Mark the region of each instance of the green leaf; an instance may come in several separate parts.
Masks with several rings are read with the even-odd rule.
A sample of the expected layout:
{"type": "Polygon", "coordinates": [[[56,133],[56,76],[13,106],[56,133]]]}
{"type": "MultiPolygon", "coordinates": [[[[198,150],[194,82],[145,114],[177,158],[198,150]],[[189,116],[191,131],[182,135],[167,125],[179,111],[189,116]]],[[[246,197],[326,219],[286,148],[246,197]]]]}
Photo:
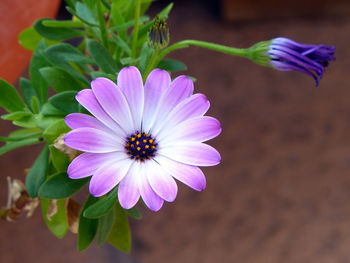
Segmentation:
{"type": "Polygon", "coordinates": [[[77,246],[79,251],[85,250],[85,249],[89,247],[89,246],[93,240],[96,234],[98,225],[98,221],[97,219],[93,219],[85,218],[83,215],[84,210],[96,202],[97,199],[91,196],[89,196],[82,209],[79,220],[78,237],[78,242],[77,246]]]}
{"type": "Polygon", "coordinates": [[[88,24],[92,26],[98,26],[98,23],[96,18],[92,11],[90,10],[88,6],[81,2],[77,2],[75,5],[75,10],[77,17],[88,24]]]}
{"type": "Polygon", "coordinates": [[[43,50],[48,46],[44,43],[46,42],[41,41],[38,47],[35,51],[32,57],[29,68],[29,75],[32,83],[32,87],[38,97],[39,100],[42,105],[45,101],[47,97],[48,87],[47,83],[38,70],[44,67],[49,66],[48,62],[43,55],[43,50]]]}
{"type": "Polygon", "coordinates": [[[12,132],[7,136],[9,137],[0,137],[0,141],[20,141],[26,139],[35,137],[36,138],[40,136],[41,134],[41,133],[40,129],[34,128],[36,129],[22,129],[16,130],[12,132]]]}
{"type": "Polygon", "coordinates": [[[50,103],[46,102],[43,106],[40,113],[45,116],[60,116],[64,117],[66,114],[66,113],[59,110],[50,103]]]}
{"type": "Polygon", "coordinates": [[[71,196],[77,192],[88,182],[90,178],[76,179],[70,179],[66,173],[57,173],[59,174],[52,175],[48,177],[39,189],[38,194],[41,197],[53,199],[59,199],[66,198],[71,196]]]}
{"type": "Polygon", "coordinates": [[[7,114],[1,116],[2,119],[7,120],[12,120],[14,121],[19,120],[25,117],[29,117],[33,114],[25,111],[17,111],[15,112],[14,112],[7,114]]]}
{"type": "Polygon", "coordinates": [[[187,68],[187,66],[182,62],[177,60],[169,59],[164,59],[160,61],[157,67],[161,69],[163,69],[170,72],[186,70],[187,68]]]}
{"type": "Polygon", "coordinates": [[[66,206],[66,201],[65,199],[59,200],[51,200],[43,198],[41,198],[41,205],[42,215],[45,222],[51,232],[58,238],[63,238],[66,234],[68,230],[68,222],[66,206]],[[48,213],[50,208],[50,205],[54,205],[57,210],[52,216],[48,217],[48,213]],[[52,202],[56,203],[52,204],[52,202]]]}
{"type": "Polygon", "coordinates": [[[126,210],[126,213],[131,217],[138,220],[142,219],[142,215],[138,208],[136,206],[130,209],[126,210]]]}
{"type": "Polygon", "coordinates": [[[13,123],[14,125],[25,128],[33,128],[37,127],[37,123],[36,116],[32,115],[28,116],[24,116],[20,119],[14,120],[13,123]]]}
{"type": "Polygon", "coordinates": [[[118,202],[117,199],[117,194],[118,190],[116,186],[106,197],[100,199],[95,203],[84,211],[83,216],[89,218],[99,218],[106,215],[112,208],[115,203],[118,202]]]}
{"type": "Polygon", "coordinates": [[[80,28],[84,27],[84,24],[80,21],[76,21],[66,20],[62,21],[50,20],[46,20],[42,22],[43,25],[47,27],[61,28],[63,27],[76,28],[80,28]]]}
{"type": "Polygon", "coordinates": [[[50,47],[45,50],[46,53],[49,57],[56,58],[56,60],[62,60],[66,62],[74,62],[80,64],[92,64],[93,62],[92,60],[83,55],[83,53],[76,48],[71,45],[64,43],[59,43],[61,44],[57,44],[50,47]]]}
{"type": "Polygon", "coordinates": [[[34,89],[32,87],[31,82],[27,79],[21,77],[19,80],[19,86],[25,102],[30,109],[31,109],[31,104],[33,95],[34,96],[36,96],[34,89]]]}
{"type": "Polygon", "coordinates": [[[9,134],[9,137],[14,138],[25,138],[27,136],[33,136],[33,134],[36,134],[41,131],[41,130],[37,128],[34,128],[30,129],[19,129],[14,131],[9,134]]]}
{"type": "Polygon", "coordinates": [[[96,41],[89,39],[87,43],[87,48],[90,54],[100,68],[107,73],[114,74],[118,71],[117,64],[106,49],[106,48],[96,41]]]}
{"type": "Polygon", "coordinates": [[[161,19],[167,19],[171,10],[172,10],[174,4],[172,3],[171,3],[165,7],[161,12],[159,12],[157,16],[161,19]]]}
{"type": "Polygon", "coordinates": [[[31,50],[35,50],[39,43],[42,38],[38,32],[32,27],[28,27],[19,34],[19,37],[18,35],[20,45],[26,49],[31,50]]]}
{"type": "Polygon", "coordinates": [[[29,171],[29,172],[26,178],[26,187],[29,194],[32,198],[34,198],[38,196],[38,191],[42,183],[44,182],[48,165],[49,155],[48,147],[46,146],[45,146],[37,158],[29,171]]]}
{"type": "Polygon", "coordinates": [[[131,50],[128,44],[118,35],[112,34],[112,36],[118,47],[120,47],[129,57],[131,54],[131,50]]]}
{"type": "Polygon", "coordinates": [[[91,72],[91,76],[93,80],[94,79],[101,77],[107,78],[115,82],[116,80],[116,75],[106,73],[102,72],[91,72]]]}
{"type": "Polygon", "coordinates": [[[75,98],[77,92],[73,91],[67,91],[55,95],[49,99],[49,102],[55,107],[61,111],[66,113],[66,114],[70,113],[74,113],[79,111],[79,104],[75,98]]]}
{"type": "Polygon", "coordinates": [[[124,209],[117,203],[115,206],[115,221],[111,232],[107,240],[108,243],[126,253],[130,252],[131,248],[131,233],[127,215],[124,209]]]}
{"type": "Polygon", "coordinates": [[[54,67],[44,67],[39,70],[41,74],[46,80],[49,84],[51,86],[58,92],[62,92],[72,90],[81,90],[82,88],[79,82],[64,70],[54,67]]]}
{"type": "Polygon", "coordinates": [[[97,243],[98,245],[102,245],[107,239],[112,229],[114,223],[115,217],[115,213],[113,209],[111,209],[106,215],[100,218],[99,219],[98,227],[97,232],[97,243]]]}
{"type": "Polygon", "coordinates": [[[39,20],[35,22],[33,26],[38,33],[42,36],[48,39],[53,40],[65,40],[73,38],[82,37],[84,36],[84,32],[79,30],[74,29],[65,27],[49,27],[44,25],[43,22],[46,21],[52,21],[52,19],[45,18],[39,20]]]}
{"type": "Polygon", "coordinates": [[[62,172],[66,171],[69,164],[69,160],[68,156],[64,153],[60,151],[52,145],[49,146],[50,154],[50,158],[57,172],[62,172]]]}
{"type": "Polygon", "coordinates": [[[31,106],[33,113],[38,114],[40,111],[40,103],[37,97],[36,96],[32,96],[31,99],[31,106]]]}
{"type": "Polygon", "coordinates": [[[62,134],[66,133],[71,130],[70,129],[65,123],[63,119],[59,119],[61,120],[57,120],[47,127],[43,134],[43,136],[47,142],[51,144],[62,134]]]}
{"type": "Polygon", "coordinates": [[[16,90],[15,87],[10,84],[6,81],[2,79],[0,79],[0,95],[1,93],[0,100],[0,106],[4,108],[8,111],[10,112],[19,111],[23,110],[26,107],[16,90]]]}
{"type": "Polygon", "coordinates": [[[4,154],[8,152],[17,148],[34,144],[41,142],[37,139],[39,138],[26,138],[28,139],[18,140],[20,141],[15,141],[7,143],[1,147],[0,148],[0,155],[4,154]]]}

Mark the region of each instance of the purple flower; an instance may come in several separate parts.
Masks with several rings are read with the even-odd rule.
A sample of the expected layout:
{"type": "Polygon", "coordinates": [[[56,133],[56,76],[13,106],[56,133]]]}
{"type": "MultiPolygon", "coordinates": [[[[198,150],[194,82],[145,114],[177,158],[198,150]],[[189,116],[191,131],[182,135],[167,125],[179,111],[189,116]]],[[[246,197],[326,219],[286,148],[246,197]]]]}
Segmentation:
{"type": "Polygon", "coordinates": [[[277,69],[283,71],[291,71],[293,70],[305,73],[313,77],[316,82],[316,86],[318,86],[320,78],[321,79],[326,67],[328,66],[329,61],[335,60],[335,47],[323,45],[315,45],[301,44],[294,41],[290,39],[280,37],[272,40],[269,48],[268,52],[267,52],[271,59],[270,64],[277,69]]]}
{"type": "Polygon", "coordinates": [[[134,206],[141,196],[146,205],[153,211],[158,211],[165,201],[172,202],[177,196],[177,185],[174,178],[194,189],[200,191],[206,187],[206,180],[204,174],[197,166],[210,166],[217,165],[221,158],[219,153],[212,147],[202,142],[216,137],[221,131],[220,122],[215,118],[204,116],[210,105],[206,97],[202,94],[193,94],[193,83],[187,76],[180,76],[171,81],[169,74],[165,71],[158,69],[153,70],[148,77],[144,86],[139,70],[134,67],[125,67],[118,74],[117,84],[105,78],[98,78],[91,83],[92,89],[85,89],[78,93],[76,98],[94,117],[85,114],[75,113],[68,115],[65,120],[68,126],[73,130],[65,136],[65,144],[70,147],[85,152],[72,161],[67,171],[70,178],[75,179],[92,176],[89,188],[91,194],[97,197],[104,195],[118,185],[118,199],[123,208],[128,209],[134,206]]]}

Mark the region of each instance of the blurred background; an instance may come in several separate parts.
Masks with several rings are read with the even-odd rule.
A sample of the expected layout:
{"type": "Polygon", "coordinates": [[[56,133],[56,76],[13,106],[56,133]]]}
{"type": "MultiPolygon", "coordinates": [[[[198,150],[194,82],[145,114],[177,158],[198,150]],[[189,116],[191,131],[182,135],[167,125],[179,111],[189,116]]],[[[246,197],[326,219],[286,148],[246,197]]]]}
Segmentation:
{"type": "MultiPolygon", "coordinates": [[[[80,253],[76,252],[75,235],[69,234],[61,241],[52,236],[42,221],[39,209],[31,219],[21,219],[16,223],[0,222],[0,262],[57,263],[65,262],[174,263],[250,262],[257,263],[350,262],[350,134],[349,77],[350,59],[349,38],[350,24],[350,2],[345,0],[263,0],[252,0],[193,1],[177,0],[169,20],[172,42],[188,38],[215,42],[238,47],[247,47],[258,41],[284,36],[306,43],[335,45],[337,49],[337,61],[328,68],[319,88],[315,88],[313,79],[300,73],[285,73],[255,65],[246,60],[198,48],[191,48],[173,53],[173,57],[183,61],[188,65],[188,70],[182,73],[197,77],[196,92],[204,92],[211,101],[210,115],[222,121],[223,133],[210,143],[222,153],[222,162],[219,166],[203,169],[207,177],[207,190],[198,193],[181,184],[176,202],[167,204],[157,213],[144,210],[143,221],[132,221],[134,249],[130,255],[123,255],[108,245],[101,247],[94,245],[86,251],[80,253]]],[[[15,81],[27,63],[30,52],[20,53],[21,48],[17,47],[15,35],[39,17],[55,16],[59,1],[39,1],[45,3],[41,8],[38,1],[1,0],[0,5],[1,20],[0,31],[0,76],[10,81],[15,81]],[[22,28],[10,30],[11,15],[22,28]],[[13,15],[10,11],[16,7],[23,8],[13,15]],[[29,13],[29,7],[34,6],[37,13],[29,13]],[[51,10],[46,9],[45,4],[54,3],[51,10]],[[11,55],[9,47],[14,47],[15,51],[11,55]]],[[[0,197],[1,205],[5,205],[7,196],[6,176],[24,179],[24,169],[29,167],[39,152],[39,147],[28,147],[8,153],[0,158],[0,197]]],[[[0,134],[5,135],[13,129],[10,122],[0,120],[0,134]]],[[[166,5],[169,1],[158,0],[150,11],[150,15],[154,14],[166,5]]],[[[63,18],[67,15],[61,6],[58,16],[63,18]]]]}

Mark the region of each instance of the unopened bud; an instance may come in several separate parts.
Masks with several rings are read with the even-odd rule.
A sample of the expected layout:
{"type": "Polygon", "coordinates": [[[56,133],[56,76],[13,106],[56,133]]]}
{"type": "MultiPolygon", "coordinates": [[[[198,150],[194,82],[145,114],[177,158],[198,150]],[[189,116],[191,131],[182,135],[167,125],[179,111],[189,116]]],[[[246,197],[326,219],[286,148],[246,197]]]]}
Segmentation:
{"type": "Polygon", "coordinates": [[[170,38],[169,28],[166,21],[157,17],[156,18],[151,29],[149,33],[149,46],[155,49],[162,49],[168,46],[170,38]]]}

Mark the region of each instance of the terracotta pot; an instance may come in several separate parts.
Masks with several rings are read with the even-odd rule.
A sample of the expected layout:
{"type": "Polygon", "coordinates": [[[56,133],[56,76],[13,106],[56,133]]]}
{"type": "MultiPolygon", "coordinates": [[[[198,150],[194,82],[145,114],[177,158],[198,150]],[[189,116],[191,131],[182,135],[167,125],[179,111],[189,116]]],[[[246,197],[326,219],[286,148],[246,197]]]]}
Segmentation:
{"type": "Polygon", "coordinates": [[[19,45],[17,37],[21,31],[32,24],[32,23],[39,18],[46,17],[54,18],[56,14],[61,0],[1,0],[0,5],[0,12],[1,16],[0,31],[0,77],[11,83],[15,82],[27,65],[32,52],[24,49],[19,45]]]}

